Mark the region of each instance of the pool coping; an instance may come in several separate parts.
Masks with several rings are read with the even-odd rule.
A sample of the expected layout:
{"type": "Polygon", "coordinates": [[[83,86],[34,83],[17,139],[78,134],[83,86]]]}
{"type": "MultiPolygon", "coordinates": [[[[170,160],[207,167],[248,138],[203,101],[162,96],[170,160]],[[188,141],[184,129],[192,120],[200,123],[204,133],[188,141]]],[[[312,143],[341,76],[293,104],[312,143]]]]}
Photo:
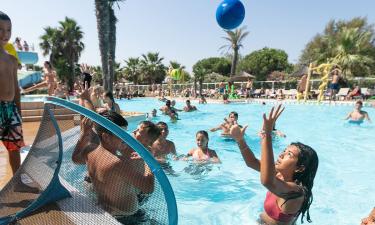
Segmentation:
{"type": "MultiPolygon", "coordinates": [[[[332,101],[326,100],[319,102],[316,100],[306,100],[308,101],[301,100],[299,101],[295,99],[282,99],[284,100],[272,99],[253,98],[245,99],[229,99],[229,103],[224,103],[223,100],[219,99],[213,99],[207,98],[207,103],[214,104],[222,104],[229,105],[234,103],[235,104],[261,104],[265,103],[274,104],[293,104],[310,105],[314,105],[347,106],[353,106],[356,104],[357,100],[347,101],[332,101]]],[[[189,100],[193,103],[199,103],[199,99],[195,98],[181,97],[169,97],[171,98],[166,98],[169,99],[174,100],[177,102],[183,102],[187,100],[189,100]]],[[[363,106],[368,107],[375,107],[375,100],[365,100],[367,101],[360,100],[363,102],[363,106]]],[[[158,97],[148,97],[146,98],[158,99],[158,97]]]]}

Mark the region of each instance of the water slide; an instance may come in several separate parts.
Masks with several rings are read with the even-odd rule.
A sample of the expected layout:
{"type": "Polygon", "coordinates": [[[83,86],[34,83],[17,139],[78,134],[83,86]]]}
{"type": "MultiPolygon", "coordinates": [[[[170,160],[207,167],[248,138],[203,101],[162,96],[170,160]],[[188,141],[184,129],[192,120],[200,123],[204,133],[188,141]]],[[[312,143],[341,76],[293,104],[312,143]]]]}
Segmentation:
{"type": "MultiPolygon", "coordinates": [[[[19,70],[18,73],[18,78],[19,86],[24,89],[42,81],[42,73],[39,71],[31,71],[19,70]]],[[[22,64],[31,65],[35,65],[38,61],[38,54],[35,52],[16,51],[19,59],[22,64]]]]}
{"type": "Polygon", "coordinates": [[[41,71],[27,71],[21,70],[19,71],[18,72],[18,82],[20,87],[24,89],[29,87],[33,85],[42,81],[42,75],[41,71]]]}

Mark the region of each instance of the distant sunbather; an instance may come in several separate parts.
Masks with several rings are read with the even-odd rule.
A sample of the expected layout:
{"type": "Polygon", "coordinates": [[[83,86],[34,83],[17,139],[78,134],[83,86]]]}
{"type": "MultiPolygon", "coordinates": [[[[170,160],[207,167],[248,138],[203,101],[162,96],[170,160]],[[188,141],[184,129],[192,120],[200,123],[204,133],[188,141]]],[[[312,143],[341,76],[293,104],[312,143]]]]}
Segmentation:
{"type": "Polygon", "coordinates": [[[349,93],[345,98],[346,100],[350,100],[354,97],[357,96],[361,96],[361,90],[359,86],[357,86],[350,92],[349,93]]]}

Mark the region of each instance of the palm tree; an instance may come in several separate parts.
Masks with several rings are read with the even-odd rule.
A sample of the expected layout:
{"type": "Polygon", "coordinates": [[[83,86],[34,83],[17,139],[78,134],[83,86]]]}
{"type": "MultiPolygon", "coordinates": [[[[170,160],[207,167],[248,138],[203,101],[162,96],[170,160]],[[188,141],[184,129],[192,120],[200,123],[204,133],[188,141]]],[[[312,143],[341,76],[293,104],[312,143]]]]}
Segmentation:
{"type": "Polygon", "coordinates": [[[78,26],[75,20],[66,17],[64,21],[60,21],[60,30],[63,41],[59,42],[64,46],[63,49],[63,54],[66,59],[68,59],[69,67],[71,68],[71,72],[69,77],[68,80],[68,85],[72,87],[73,87],[74,83],[74,81],[75,67],[84,48],[84,44],[81,41],[83,37],[83,33],[80,26],[78,26]]]}
{"type": "Polygon", "coordinates": [[[50,54],[50,61],[52,65],[56,68],[60,79],[68,83],[71,90],[73,88],[75,72],[76,65],[82,52],[84,48],[83,42],[81,41],[83,37],[83,33],[80,26],[77,25],[76,21],[70,18],[66,17],[64,21],[59,22],[60,26],[56,28],[48,27],[44,28],[45,33],[40,37],[41,41],[40,46],[43,51],[44,56],[50,54]]]}
{"type": "Polygon", "coordinates": [[[357,28],[344,28],[337,38],[337,43],[334,49],[334,54],[337,55],[329,60],[333,63],[340,65],[344,76],[346,75],[351,76],[356,72],[362,72],[359,74],[369,74],[371,70],[371,66],[374,62],[373,58],[366,54],[366,52],[369,47],[369,43],[371,43],[372,35],[369,31],[362,31],[357,28]]]}
{"type": "Polygon", "coordinates": [[[109,13],[110,15],[108,1],[102,0],[95,0],[96,17],[97,21],[97,25],[99,44],[99,48],[101,56],[102,71],[103,79],[103,85],[105,90],[109,89],[108,88],[109,83],[108,62],[109,56],[108,58],[109,46],[109,30],[110,18],[109,13]]]}
{"type": "Polygon", "coordinates": [[[125,67],[122,68],[123,73],[124,71],[125,78],[129,80],[134,82],[135,84],[139,84],[139,81],[143,79],[141,71],[141,67],[140,60],[139,58],[129,58],[128,60],[124,60],[126,64],[125,67]]]}
{"type": "Polygon", "coordinates": [[[52,54],[54,53],[57,53],[59,51],[56,51],[57,46],[55,45],[59,42],[56,41],[57,37],[57,32],[58,32],[56,28],[53,28],[49,26],[45,28],[44,29],[45,32],[40,38],[42,42],[39,44],[41,49],[43,50],[43,56],[50,55],[49,61],[53,64],[54,64],[53,60],[56,56],[52,54]]]}
{"type": "Polygon", "coordinates": [[[105,90],[112,91],[113,87],[113,82],[115,74],[115,60],[116,38],[116,27],[117,19],[114,12],[115,3],[119,9],[119,5],[118,2],[125,1],[123,0],[95,0],[96,16],[97,20],[97,24],[99,43],[99,49],[100,49],[103,74],[103,85],[105,90]]]}
{"type": "Polygon", "coordinates": [[[142,72],[145,77],[146,81],[147,79],[150,85],[151,84],[157,82],[162,82],[164,79],[166,75],[166,67],[161,63],[164,59],[163,57],[159,57],[159,53],[158,52],[154,53],[150,52],[145,55],[146,54],[142,54],[141,67],[142,72]]]}
{"type": "Polygon", "coordinates": [[[233,55],[232,60],[231,71],[230,76],[234,76],[236,72],[236,69],[238,61],[238,53],[240,48],[243,47],[242,42],[244,39],[249,33],[248,31],[245,31],[246,27],[241,27],[243,28],[236,29],[234,32],[229,30],[223,30],[227,33],[228,37],[222,37],[229,42],[229,44],[221,46],[220,49],[227,48],[228,50],[231,49],[233,50],[233,55]]]}
{"type": "Polygon", "coordinates": [[[206,69],[202,67],[198,66],[193,68],[194,78],[194,95],[195,97],[196,89],[196,81],[200,82],[199,83],[199,94],[201,97],[202,93],[202,86],[204,78],[208,73],[207,69],[206,69]]]}
{"type": "Polygon", "coordinates": [[[114,67],[114,82],[116,82],[121,78],[123,77],[123,68],[121,67],[121,63],[119,63],[115,62],[114,67]]]}

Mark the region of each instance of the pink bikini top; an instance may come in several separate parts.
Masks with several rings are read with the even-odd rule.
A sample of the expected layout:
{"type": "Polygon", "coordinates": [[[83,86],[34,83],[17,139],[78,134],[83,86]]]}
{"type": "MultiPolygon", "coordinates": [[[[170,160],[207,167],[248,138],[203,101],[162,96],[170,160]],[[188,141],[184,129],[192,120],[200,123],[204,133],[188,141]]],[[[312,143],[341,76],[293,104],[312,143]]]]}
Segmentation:
{"type": "Polygon", "coordinates": [[[286,214],[282,212],[277,203],[277,196],[268,191],[266,195],[266,198],[264,202],[264,209],[268,216],[275,220],[275,221],[284,222],[289,222],[297,216],[298,212],[293,214],[286,214]]]}
{"type": "MultiPolygon", "coordinates": [[[[195,150],[192,156],[194,158],[192,159],[199,160],[200,160],[198,151],[196,150],[195,150]]],[[[204,157],[205,155],[204,160],[206,160],[208,161],[210,159],[209,152],[208,150],[207,154],[208,155],[204,154],[204,157]]]]}

